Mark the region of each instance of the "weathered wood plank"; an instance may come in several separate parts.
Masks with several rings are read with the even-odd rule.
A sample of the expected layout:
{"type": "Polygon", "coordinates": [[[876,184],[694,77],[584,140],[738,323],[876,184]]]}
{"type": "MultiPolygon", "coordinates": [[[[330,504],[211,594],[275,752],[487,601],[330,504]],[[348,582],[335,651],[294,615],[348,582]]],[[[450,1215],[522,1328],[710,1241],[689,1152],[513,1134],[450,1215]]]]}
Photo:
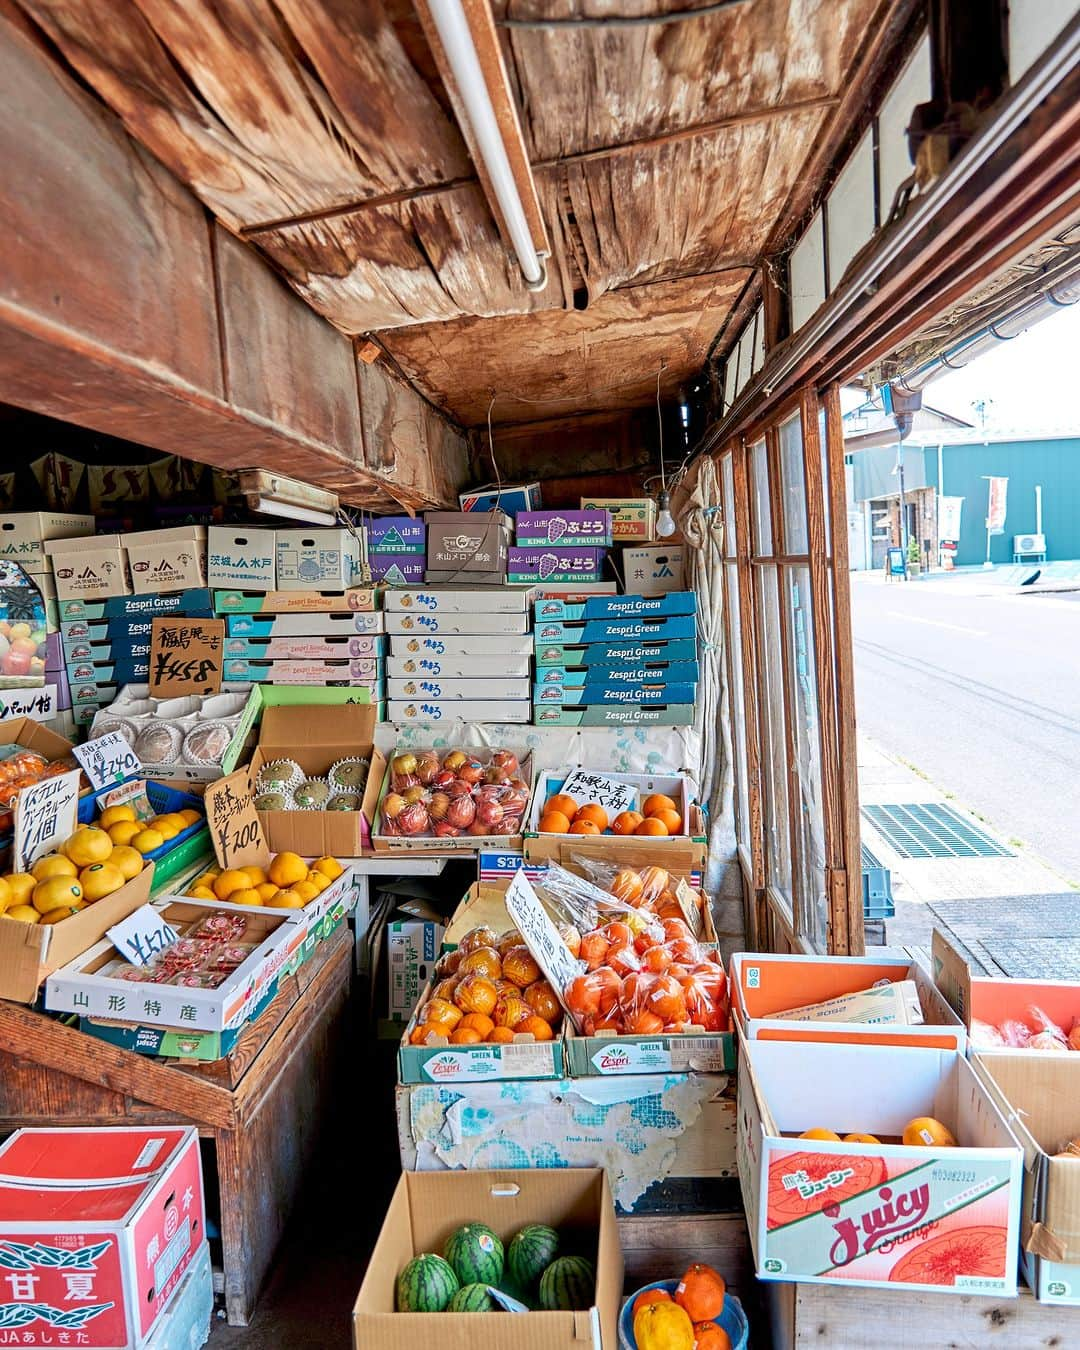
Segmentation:
{"type": "Polygon", "coordinates": [[[662,365],[661,389],[664,399],[672,398],[682,381],[700,369],[712,336],[744,284],[748,272],[738,268],[706,277],[693,277],[630,288],[600,296],[588,309],[549,312],[497,319],[471,318],[386,332],[380,338],[408,375],[465,424],[484,425],[493,389],[498,396],[492,415],[494,422],[525,422],[655,401],[657,374],[662,365]]]}
{"type": "Polygon", "coordinates": [[[434,413],[413,390],[389,374],[382,361],[371,365],[358,361],[357,370],[361,394],[361,414],[365,455],[368,466],[384,475],[391,491],[405,504],[421,486],[431,489],[438,483],[461,483],[467,475],[467,447],[463,436],[443,421],[432,444],[435,421],[434,413]]]}
{"type": "Polygon", "coordinates": [[[342,462],[363,465],[360,420],[352,342],[303,304],[252,250],[217,226],[218,291],[229,397],[234,406],[274,425],[289,426],[314,441],[336,449],[342,462]]]}

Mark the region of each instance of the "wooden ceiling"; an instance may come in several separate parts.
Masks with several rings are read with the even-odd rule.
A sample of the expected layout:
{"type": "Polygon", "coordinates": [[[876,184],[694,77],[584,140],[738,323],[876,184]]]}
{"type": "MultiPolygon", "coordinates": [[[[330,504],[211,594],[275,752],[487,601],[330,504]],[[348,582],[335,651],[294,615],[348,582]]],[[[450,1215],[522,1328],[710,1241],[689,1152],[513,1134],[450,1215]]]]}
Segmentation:
{"type": "Polygon", "coordinates": [[[481,424],[495,391],[494,420],[514,422],[581,409],[641,406],[655,398],[657,369],[667,395],[697,371],[787,207],[866,42],[889,7],[888,0],[751,0],[691,21],[612,27],[507,27],[506,21],[663,14],[695,0],[497,0],[493,3],[552,247],[546,290],[529,293],[495,226],[409,0],[17,0],[73,68],[123,120],[129,131],[195,192],[224,225],[264,253],[312,307],[348,335],[372,334],[418,388],[466,425],[481,424]]]}

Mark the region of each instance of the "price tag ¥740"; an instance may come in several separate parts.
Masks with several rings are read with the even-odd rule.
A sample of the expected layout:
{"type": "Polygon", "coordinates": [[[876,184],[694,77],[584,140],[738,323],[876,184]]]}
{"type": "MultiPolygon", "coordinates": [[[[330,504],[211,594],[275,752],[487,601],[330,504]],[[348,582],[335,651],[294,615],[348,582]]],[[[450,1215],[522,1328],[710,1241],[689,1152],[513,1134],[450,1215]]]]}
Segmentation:
{"type": "Polygon", "coordinates": [[[270,856],[255,809],[251,772],[244,767],[208,786],[203,797],[216,858],[222,869],[248,865],[266,866],[270,856]]]}
{"type": "Polygon", "coordinates": [[[122,782],[141,770],[140,761],[124,737],[118,732],[110,732],[73,748],[74,755],[83,768],[94,791],[122,782]]]}

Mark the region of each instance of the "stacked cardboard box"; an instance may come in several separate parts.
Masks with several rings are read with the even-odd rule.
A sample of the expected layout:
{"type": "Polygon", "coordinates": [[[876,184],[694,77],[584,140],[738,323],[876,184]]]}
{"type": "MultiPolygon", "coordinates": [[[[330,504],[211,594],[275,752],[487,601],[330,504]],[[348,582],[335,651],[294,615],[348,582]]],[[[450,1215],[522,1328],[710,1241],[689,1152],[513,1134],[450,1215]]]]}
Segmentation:
{"type": "Polygon", "coordinates": [[[516,545],[508,551],[508,578],[511,583],[584,583],[601,581],[606,550],[612,543],[612,518],[608,511],[601,509],[590,511],[520,511],[515,518],[516,545]]]}
{"type": "Polygon", "coordinates": [[[71,538],[82,538],[94,534],[95,522],[93,515],[62,512],[42,511],[15,513],[0,515],[0,561],[17,563],[40,593],[45,605],[47,631],[56,632],[58,626],[57,593],[51,557],[46,549],[46,541],[71,538]]]}
{"type": "Polygon", "coordinates": [[[503,510],[493,509],[485,512],[471,511],[450,512],[436,511],[426,513],[427,539],[425,585],[505,585],[507,564],[511,519],[503,510]]]}
{"type": "Polygon", "coordinates": [[[696,638],[696,596],[690,591],[660,596],[592,596],[580,605],[557,599],[536,600],[534,640],[537,670],[533,694],[535,724],[581,726],[621,724],[692,725],[699,672],[696,638]]]}
{"type": "Polygon", "coordinates": [[[490,484],[459,494],[459,504],[463,512],[489,512],[497,509],[512,514],[519,512],[540,510],[542,503],[541,487],[537,481],[524,484],[490,484]]]}
{"type": "Polygon", "coordinates": [[[367,526],[368,558],[372,580],[396,586],[419,585],[424,581],[427,532],[425,521],[408,516],[374,517],[367,526]]]}
{"type": "Polygon", "coordinates": [[[528,723],[530,714],[530,683],[529,592],[523,589],[483,587],[386,591],[386,623],[390,652],[387,662],[388,719],[397,722],[499,721],[528,723]]]}
{"type": "Polygon", "coordinates": [[[151,630],[153,618],[209,618],[212,614],[210,591],[202,586],[163,594],[115,595],[97,599],[60,599],[59,606],[62,654],[75,724],[90,725],[98,709],[112,703],[121,685],[148,683],[151,630]]]}
{"type": "Polygon", "coordinates": [[[214,591],[214,612],[226,621],[224,688],[239,681],[282,685],[346,686],[357,690],[357,700],[380,705],[385,696],[383,614],[377,607],[380,593],[370,587],[341,590],[214,591]]]}

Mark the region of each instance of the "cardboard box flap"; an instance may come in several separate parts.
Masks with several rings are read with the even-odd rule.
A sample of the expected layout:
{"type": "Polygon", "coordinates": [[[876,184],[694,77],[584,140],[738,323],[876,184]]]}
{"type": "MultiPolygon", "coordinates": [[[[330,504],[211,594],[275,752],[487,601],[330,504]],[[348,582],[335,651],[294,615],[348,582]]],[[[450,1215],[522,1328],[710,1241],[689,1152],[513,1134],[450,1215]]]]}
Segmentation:
{"type": "Polygon", "coordinates": [[[327,754],[340,747],[341,755],[333,754],[331,758],[346,757],[349,753],[348,747],[360,744],[370,746],[374,737],[377,709],[372,705],[347,703],[340,705],[299,704],[264,707],[258,743],[267,759],[285,756],[293,759],[307,772],[325,773],[327,754]],[[304,762],[305,755],[314,760],[310,765],[304,762]]]}

